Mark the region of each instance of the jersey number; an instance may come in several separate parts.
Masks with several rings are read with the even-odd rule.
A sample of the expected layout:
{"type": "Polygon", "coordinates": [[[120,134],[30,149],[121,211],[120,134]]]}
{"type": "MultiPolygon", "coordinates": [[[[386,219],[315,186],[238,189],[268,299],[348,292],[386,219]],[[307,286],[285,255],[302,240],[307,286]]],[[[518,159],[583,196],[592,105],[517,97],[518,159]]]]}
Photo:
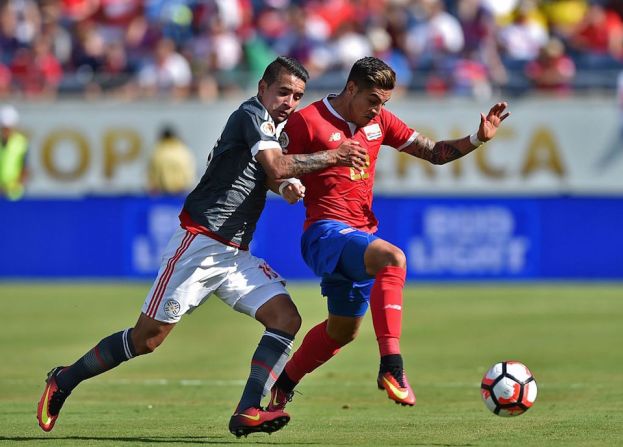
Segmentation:
{"type": "Polygon", "coordinates": [[[364,168],[360,170],[355,170],[355,168],[350,167],[350,176],[351,180],[355,181],[368,179],[369,177],[368,167],[370,166],[370,159],[368,154],[366,154],[366,168],[364,168]]]}
{"type": "Polygon", "coordinates": [[[278,278],[278,274],[274,271],[272,269],[268,264],[264,262],[264,263],[259,266],[259,267],[263,272],[266,276],[266,277],[270,279],[274,279],[278,278]]]}

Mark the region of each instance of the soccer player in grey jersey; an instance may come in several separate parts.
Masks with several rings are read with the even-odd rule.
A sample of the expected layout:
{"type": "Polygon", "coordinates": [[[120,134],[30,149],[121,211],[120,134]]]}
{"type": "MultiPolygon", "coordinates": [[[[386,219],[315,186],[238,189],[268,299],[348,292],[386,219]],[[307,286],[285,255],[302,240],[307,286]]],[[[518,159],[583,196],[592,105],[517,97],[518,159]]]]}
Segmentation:
{"type": "Polygon", "coordinates": [[[209,158],[207,169],[195,190],[188,195],[180,216],[181,224],[167,246],[157,277],[143,305],[141,313],[135,326],[108,336],[70,366],[60,366],[50,370],[37,412],[38,423],[44,431],[52,430],[65,400],[80,382],[109,370],[136,356],[153,352],[164,340],[183,315],[193,311],[213,293],[235,310],[253,317],[266,327],[251,361],[251,370],[240,401],[229,423],[229,430],[238,437],[255,432],[273,432],[285,426],[291,417],[282,410],[266,411],[260,406],[262,397],[267,394],[283,368],[292,346],[294,337],[301,324],[301,318],[285,287],[283,278],[263,260],[252,255],[248,249],[258,219],[264,207],[268,188],[278,192],[291,204],[304,196],[304,187],[292,177],[333,166],[346,166],[363,169],[367,153],[355,142],[348,140],[337,149],[306,155],[283,155],[278,139],[283,125],[302,99],[308,75],[303,66],[291,58],[279,57],[269,65],[259,83],[257,96],[245,101],[230,117],[209,158]]]}

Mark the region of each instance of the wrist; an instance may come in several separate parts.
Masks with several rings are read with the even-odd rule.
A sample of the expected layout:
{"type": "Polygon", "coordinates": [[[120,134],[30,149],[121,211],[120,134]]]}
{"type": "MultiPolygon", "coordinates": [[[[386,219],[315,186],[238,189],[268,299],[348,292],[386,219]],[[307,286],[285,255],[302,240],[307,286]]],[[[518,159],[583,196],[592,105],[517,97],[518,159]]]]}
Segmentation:
{"type": "Polygon", "coordinates": [[[479,139],[477,132],[474,133],[469,136],[470,145],[471,144],[476,147],[478,147],[485,143],[479,139]]]}
{"type": "Polygon", "coordinates": [[[298,178],[287,178],[282,181],[279,186],[278,190],[280,195],[283,196],[283,193],[286,187],[291,184],[300,185],[302,184],[298,178]]]}

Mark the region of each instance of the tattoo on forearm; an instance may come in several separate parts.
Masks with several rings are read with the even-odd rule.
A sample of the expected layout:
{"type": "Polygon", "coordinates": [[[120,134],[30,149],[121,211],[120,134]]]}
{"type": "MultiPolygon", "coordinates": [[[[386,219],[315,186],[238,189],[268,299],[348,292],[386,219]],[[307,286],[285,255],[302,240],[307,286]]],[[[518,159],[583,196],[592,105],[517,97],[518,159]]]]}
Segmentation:
{"type": "Polygon", "coordinates": [[[422,135],[418,135],[415,140],[414,143],[415,146],[423,151],[425,150],[428,152],[432,152],[434,149],[435,142],[429,138],[422,135]]]}
{"type": "Polygon", "coordinates": [[[445,141],[435,142],[429,138],[422,135],[418,135],[412,144],[406,148],[403,152],[426,160],[434,164],[443,164],[457,159],[461,157],[465,154],[452,144],[453,142],[445,141]]]}
{"type": "Polygon", "coordinates": [[[282,177],[295,177],[332,166],[332,157],[328,150],[309,154],[302,154],[288,155],[280,158],[280,171],[282,177]]]}
{"type": "Polygon", "coordinates": [[[451,145],[446,142],[438,142],[433,149],[433,156],[431,160],[432,164],[443,164],[457,159],[463,156],[459,149],[451,145]]]}

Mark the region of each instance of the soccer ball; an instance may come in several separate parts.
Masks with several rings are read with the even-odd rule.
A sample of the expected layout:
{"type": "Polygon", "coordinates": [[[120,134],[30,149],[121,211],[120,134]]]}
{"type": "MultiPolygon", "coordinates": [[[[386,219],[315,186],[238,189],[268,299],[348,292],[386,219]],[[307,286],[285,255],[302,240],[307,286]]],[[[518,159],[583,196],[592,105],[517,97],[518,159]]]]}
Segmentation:
{"type": "Polygon", "coordinates": [[[490,411],[497,415],[506,417],[515,416],[522,414],[532,406],[537,396],[537,387],[535,379],[529,369],[521,363],[516,361],[506,361],[494,364],[483,377],[481,385],[481,394],[485,404],[490,411]]]}

